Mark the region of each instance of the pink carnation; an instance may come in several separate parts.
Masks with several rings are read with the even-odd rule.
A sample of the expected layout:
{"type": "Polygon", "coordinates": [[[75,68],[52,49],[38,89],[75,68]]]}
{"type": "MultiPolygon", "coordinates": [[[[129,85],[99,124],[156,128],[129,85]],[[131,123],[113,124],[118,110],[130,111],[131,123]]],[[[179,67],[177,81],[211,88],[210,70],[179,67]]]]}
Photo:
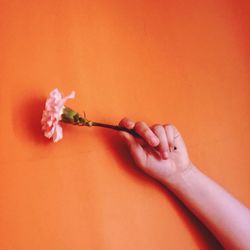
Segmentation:
{"type": "Polygon", "coordinates": [[[64,103],[69,99],[71,99],[75,97],[75,92],[73,91],[68,95],[64,97],[63,96],[60,91],[56,88],[50,93],[48,98],[47,98],[45,106],[45,111],[44,109],[41,122],[42,126],[42,129],[44,132],[45,137],[49,138],[53,138],[53,141],[56,142],[63,138],[63,134],[61,125],[59,123],[60,119],[61,121],[61,116],[63,112],[64,107],[64,103]]]}

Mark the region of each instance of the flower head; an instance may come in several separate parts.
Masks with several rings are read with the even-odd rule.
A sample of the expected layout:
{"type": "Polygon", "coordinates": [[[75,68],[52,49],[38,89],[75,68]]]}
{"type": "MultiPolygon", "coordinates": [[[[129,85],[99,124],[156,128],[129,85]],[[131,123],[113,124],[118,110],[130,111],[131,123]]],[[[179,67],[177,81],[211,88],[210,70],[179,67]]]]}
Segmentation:
{"type": "Polygon", "coordinates": [[[45,108],[43,112],[41,122],[45,137],[49,138],[53,138],[53,141],[56,142],[62,139],[63,135],[62,128],[59,122],[62,118],[63,111],[65,107],[64,104],[68,99],[71,99],[75,97],[75,92],[73,91],[68,95],[67,96],[63,96],[60,91],[56,88],[49,95],[49,96],[46,101],[45,108]]]}

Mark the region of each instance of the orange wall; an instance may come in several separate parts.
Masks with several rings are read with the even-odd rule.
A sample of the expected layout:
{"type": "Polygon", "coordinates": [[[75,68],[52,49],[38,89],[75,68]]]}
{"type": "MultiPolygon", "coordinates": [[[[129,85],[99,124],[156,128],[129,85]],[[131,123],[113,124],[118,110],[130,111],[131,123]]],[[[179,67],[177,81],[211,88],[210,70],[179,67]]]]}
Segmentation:
{"type": "Polygon", "coordinates": [[[42,136],[39,123],[46,95],[56,86],[66,94],[73,89],[77,92],[77,98],[68,104],[79,111],[85,110],[91,119],[116,124],[124,115],[136,120],[144,120],[149,123],[174,123],[184,135],[193,162],[246,204],[250,205],[249,155],[250,93],[249,75],[250,59],[250,36],[249,1],[209,0],[198,1],[134,0],[119,1],[47,0],[0,0],[0,103],[1,109],[0,146],[0,249],[8,250],[13,249],[32,250],[36,249],[71,250],[89,249],[94,250],[140,249],[144,250],[183,249],[219,249],[218,243],[209,233],[169,192],[136,169],[116,132],[95,128],[75,128],[64,125],[64,139],[55,145],[42,136]]]}

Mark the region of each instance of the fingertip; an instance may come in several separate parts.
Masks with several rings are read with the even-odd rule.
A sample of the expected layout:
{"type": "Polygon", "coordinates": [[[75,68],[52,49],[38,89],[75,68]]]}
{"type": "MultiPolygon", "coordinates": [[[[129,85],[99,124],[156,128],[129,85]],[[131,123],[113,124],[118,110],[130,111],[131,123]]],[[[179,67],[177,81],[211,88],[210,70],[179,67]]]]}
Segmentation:
{"type": "Polygon", "coordinates": [[[135,122],[134,122],[128,118],[126,117],[125,117],[120,121],[119,125],[125,127],[129,129],[131,129],[135,126],[135,122]]]}
{"type": "Polygon", "coordinates": [[[169,153],[167,152],[163,152],[162,154],[162,158],[165,159],[165,160],[169,158],[169,153]]]}
{"type": "Polygon", "coordinates": [[[127,118],[124,123],[127,128],[130,129],[134,128],[135,124],[133,121],[127,118]]]}
{"type": "Polygon", "coordinates": [[[119,126],[124,126],[124,119],[126,118],[122,118],[119,123],[119,126]]]}

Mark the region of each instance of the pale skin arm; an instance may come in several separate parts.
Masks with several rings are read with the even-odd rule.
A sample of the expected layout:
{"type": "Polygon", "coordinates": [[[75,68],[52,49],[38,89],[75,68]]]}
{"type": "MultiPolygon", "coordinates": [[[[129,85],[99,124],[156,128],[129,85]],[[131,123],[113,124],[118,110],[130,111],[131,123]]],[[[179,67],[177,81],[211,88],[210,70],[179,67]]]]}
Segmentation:
{"type": "Polygon", "coordinates": [[[129,129],[133,129],[145,139],[137,139],[125,132],[120,132],[128,146],[131,154],[134,160],[139,167],[148,174],[162,183],[170,189],[210,230],[226,249],[239,249],[245,250],[250,249],[250,210],[215,182],[203,173],[190,161],[185,144],[180,134],[173,125],[156,125],[149,127],[145,122],[134,122],[127,118],[121,120],[120,125],[129,129]]]}

